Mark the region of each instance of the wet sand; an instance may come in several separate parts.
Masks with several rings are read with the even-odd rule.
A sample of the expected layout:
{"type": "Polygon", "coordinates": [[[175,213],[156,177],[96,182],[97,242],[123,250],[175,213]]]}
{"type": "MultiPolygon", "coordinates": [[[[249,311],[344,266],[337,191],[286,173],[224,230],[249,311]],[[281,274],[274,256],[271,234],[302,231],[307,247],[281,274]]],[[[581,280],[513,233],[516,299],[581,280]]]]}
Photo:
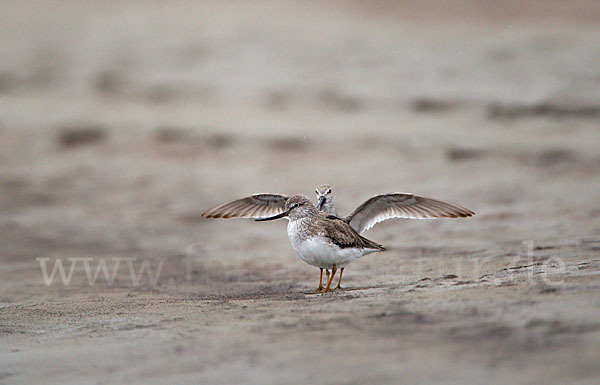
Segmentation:
{"type": "Polygon", "coordinates": [[[127,1],[115,6],[92,1],[71,3],[31,2],[0,5],[0,276],[0,384],[296,383],[595,384],[600,376],[600,209],[598,205],[600,186],[600,11],[595,2],[508,2],[494,13],[488,2],[448,2],[446,11],[425,1],[414,7],[405,2],[377,2],[375,9],[364,2],[331,2],[318,8],[300,3],[175,3],[127,1]],[[332,183],[337,206],[344,215],[373,194],[403,190],[460,204],[478,212],[471,220],[387,221],[364,234],[389,250],[356,260],[343,274],[346,290],[324,295],[307,294],[317,287],[318,270],[302,262],[291,249],[283,221],[259,224],[249,220],[206,220],[200,214],[215,204],[257,192],[303,193],[312,197],[314,185],[332,183]],[[46,286],[41,264],[50,272],[60,260],[67,276],[75,261],[69,284],[64,286],[59,271],[46,286]],[[108,281],[100,269],[93,285],[89,281],[101,262],[107,265],[108,281]]]}

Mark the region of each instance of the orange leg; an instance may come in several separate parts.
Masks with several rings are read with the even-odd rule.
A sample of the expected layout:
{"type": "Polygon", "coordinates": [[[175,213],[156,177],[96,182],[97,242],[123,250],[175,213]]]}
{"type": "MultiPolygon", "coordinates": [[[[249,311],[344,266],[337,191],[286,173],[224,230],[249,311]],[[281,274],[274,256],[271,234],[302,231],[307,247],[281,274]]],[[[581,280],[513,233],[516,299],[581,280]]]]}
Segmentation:
{"type": "Polygon", "coordinates": [[[341,282],[344,269],[345,268],[341,268],[340,270],[340,274],[338,284],[336,288],[334,289],[344,289],[341,286],[341,282]]]}
{"type": "Polygon", "coordinates": [[[319,285],[315,292],[316,293],[320,293],[324,292],[324,288],[322,278],[323,280],[323,268],[320,268],[320,278],[319,285]]]}
{"type": "Polygon", "coordinates": [[[325,289],[325,292],[328,292],[333,290],[330,287],[334,277],[337,270],[337,268],[335,264],[334,264],[332,268],[331,275],[328,281],[327,285],[325,289]]]}

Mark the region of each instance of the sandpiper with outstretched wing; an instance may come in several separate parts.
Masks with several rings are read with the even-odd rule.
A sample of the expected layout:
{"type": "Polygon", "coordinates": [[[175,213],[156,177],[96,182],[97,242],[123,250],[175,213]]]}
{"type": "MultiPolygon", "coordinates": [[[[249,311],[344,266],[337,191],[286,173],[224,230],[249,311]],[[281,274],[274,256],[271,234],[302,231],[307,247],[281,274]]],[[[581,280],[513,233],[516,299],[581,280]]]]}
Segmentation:
{"type": "MultiPolygon", "coordinates": [[[[345,222],[352,230],[358,234],[365,232],[378,223],[393,218],[422,219],[445,218],[463,218],[473,216],[474,212],[461,206],[408,193],[393,193],[377,195],[367,200],[359,206],[347,217],[339,218],[333,201],[332,189],[330,185],[319,185],[315,191],[317,198],[317,208],[311,205],[314,209],[330,216],[329,221],[345,222]]],[[[201,214],[208,218],[239,218],[270,219],[286,212],[288,204],[291,198],[283,194],[276,194],[262,193],[225,203],[214,207],[201,214]]],[[[321,267],[319,288],[323,287],[322,281],[323,269],[326,269],[328,283],[330,283],[329,267],[321,267]]],[[[340,267],[340,275],[337,288],[341,288],[341,282],[344,266],[336,264],[336,269],[340,267]]]]}

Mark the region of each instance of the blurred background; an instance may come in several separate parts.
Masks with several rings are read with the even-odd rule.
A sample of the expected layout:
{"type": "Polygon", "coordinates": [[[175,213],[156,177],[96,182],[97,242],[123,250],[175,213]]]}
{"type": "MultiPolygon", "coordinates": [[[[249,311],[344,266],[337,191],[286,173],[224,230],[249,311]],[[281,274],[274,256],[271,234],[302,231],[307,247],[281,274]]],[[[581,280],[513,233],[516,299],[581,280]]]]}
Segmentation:
{"type": "Polygon", "coordinates": [[[157,378],[243,381],[284,382],[290,378],[319,383],[394,382],[399,378],[446,383],[556,381],[598,379],[600,305],[595,297],[600,243],[600,2],[591,0],[303,1],[22,1],[0,2],[0,290],[2,351],[0,382],[29,382],[48,377],[57,383],[85,383],[102,377],[109,382],[151,383],[157,378]],[[324,300],[305,299],[303,292],[316,287],[318,272],[294,256],[282,223],[256,224],[245,221],[208,221],[199,215],[210,206],[258,192],[303,193],[312,197],[316,184],[331,183],[340,214],[346,214],[372,194],[405,191],[458,203],[479,213],[472,221],[386,222],[365,235],[389,247],[390,252],[361,260],[344,274],[348,286],[365,290],[324,300]],[[120,271],[115,285],[89,285],[79,266],[70,285],[44,286],[37,257],[50,259],[123,257],[166,261],[157,286],[131,287],[126,270],[120,271]],[[567,290],[549,291],[500,273],[498,289],[483,277],[509,268],[527,240],[534,241],[536,262],[561,257],[567,267],[567,290]],[[477,277],[471,265],[456,274],[456,258],[467,264],[487,259],[477,277]],[[187,281],[183,261],[193,249],[193,279],[187,281]],[[72,364],[61,372],[43,358],[49,355],[72,364]],[[318,351],[333,357],[320,361],[318,351]],[[437,369],[426,371],[424,359],[437,369]],[[125,363],[131,356],[136,369],[125,363]]]}

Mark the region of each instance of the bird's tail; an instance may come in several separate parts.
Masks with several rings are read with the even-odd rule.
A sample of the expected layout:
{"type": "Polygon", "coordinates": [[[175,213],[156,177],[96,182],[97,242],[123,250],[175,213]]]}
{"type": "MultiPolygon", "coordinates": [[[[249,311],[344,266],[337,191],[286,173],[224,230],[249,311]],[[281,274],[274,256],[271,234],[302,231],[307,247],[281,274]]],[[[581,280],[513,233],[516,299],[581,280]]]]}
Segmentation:
{"type": "Polygon", "coordinates": [[[379,251],[384,251],[386,250],[385,247],[379,244],[361,236],[362,240],[364,241],[367,248],[373,249],[379,251]]]}

